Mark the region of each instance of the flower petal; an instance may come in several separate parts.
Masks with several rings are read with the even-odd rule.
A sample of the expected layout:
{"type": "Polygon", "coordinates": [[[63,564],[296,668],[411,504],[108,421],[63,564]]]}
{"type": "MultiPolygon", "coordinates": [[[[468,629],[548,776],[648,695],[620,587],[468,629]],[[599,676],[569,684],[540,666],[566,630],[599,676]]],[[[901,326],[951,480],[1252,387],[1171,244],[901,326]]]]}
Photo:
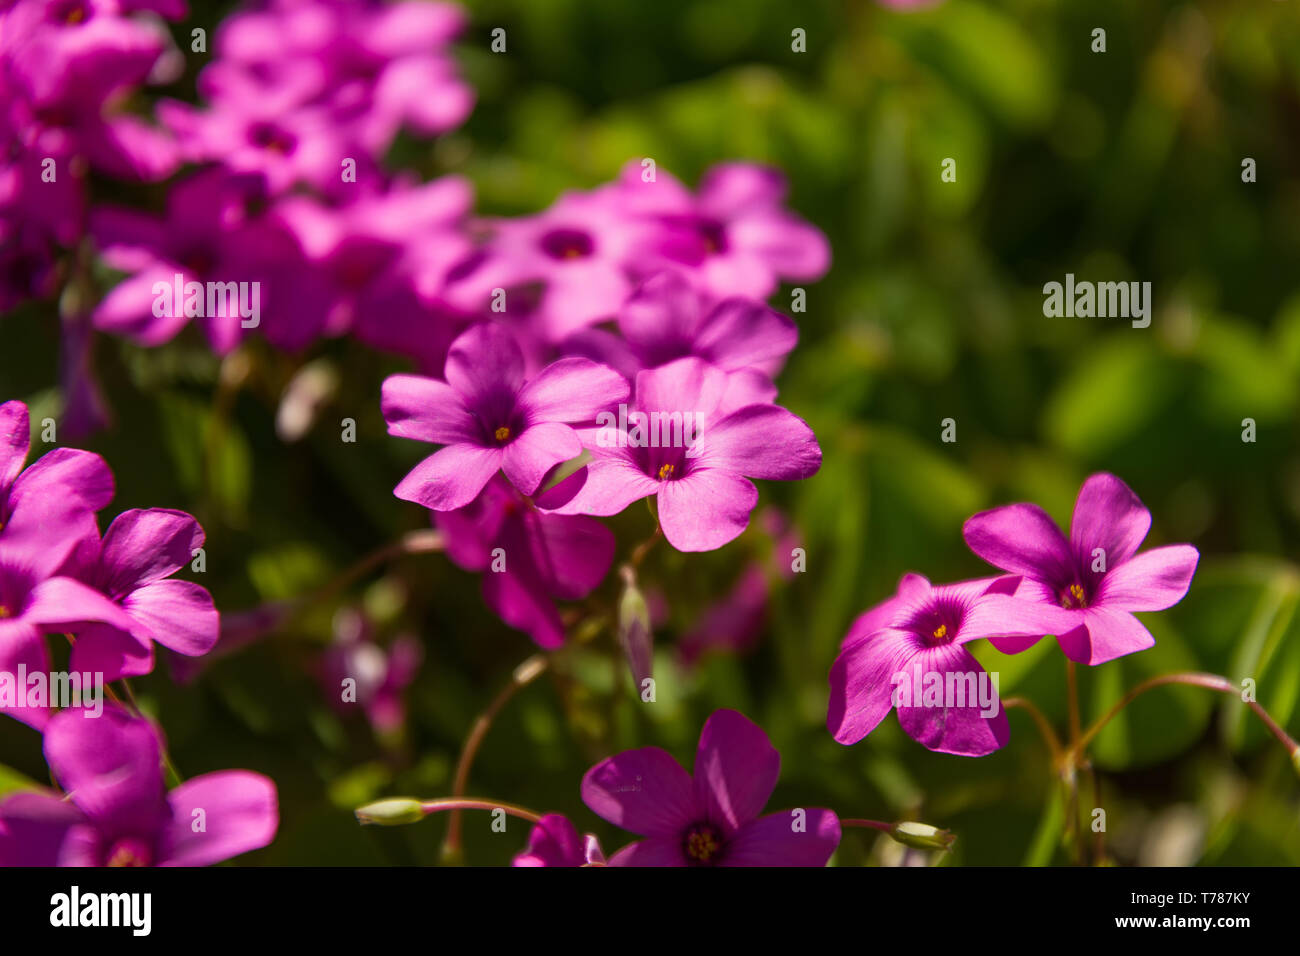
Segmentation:
{"type": "Polygon", "coordinates": [[[697,806],[692,779],[666,751],[656,746],[621,752],[598,763],[585,774],[581,787],[583,801],[593,812],[613,824],[638,835],[679,838],[687,826],[696,820],[703,808],[697,806]]]}
{"type": "Polygon", "coordinates": [[[259,774],[241,769],[210,773],[190,779],[171,791],[167,797],[172,819],[164,835],[159,866],[207,866],[268,845],[276,835],[279,819],[276,787],[271,780],[259,774]],[[201,809],[205,826],[203,831],[195,832],[194,824],[201,809]]]}
{"type": "Polygon", "coordinates": [[[137,589],[124,599],[123,607],[137,623],[136,634],[150,639],[178,653],[188,656],[199,656],[211,650],[219,637],[219,616],[209,592],[197,583],[178,580],[164,580],[137,589]]]}
{"type": "Polygon", "coordinates": [[[542,816],[530,832],[527,848],[513,859],[512,865],[516,867],[580,867],[586,862],[582,840],[571,822],[563,814],[552,813],[542,816]]]}
{"type": "Polygon", "coordinates": [[[841,838],[841,826],[834,811],[818,808],[801,808],[802,816],[796,817],[796,811],[776,813],[764,816],[745,825],[727,841],[719,865],[727,867],[752,866],[824,867],[837,847],[841,838]]]}
{"type": "Polygon", "coordinates": [[[962,534],[973,552],[990,564],[1009,572],[1061,584],[1073,579],[1072,556],[1064,535],[1044,510],[1035,504],[1008,505],[979,513],[966,520],[962,534]]]}
{"type": "Polygon", "coordinates": [[[682,867],[689,866],[690,862],[683,850],[681,838],[675,836],[668,837],[654,837],[634,842],[620,849],[610,859],[607,865],[619,867],[682,867]]]}
{"type": "Polygon", "coordinates": [[[122,596],[136,588],[165,578],[190,563],[194,552],[204,543],[204,532],[195,518],[185,512],[168,509],[133,509],[121,513],[111,524],[103,538],[100,560],[100,581],[109,595],[122,596]]]}
{"type": "Polygon", "coordinates": [[[523,383],[524,362],[522,353],[512,333],[501,325],[482,323],[472,327],[460,335],[452,344],[446,360],[444,372],[447,383],[461,395],[469,408],[474,409],[480,402],[495,400],[504,393],[515,394],[523,383]]]}
{"type": "Polygon", "coordinates": [[[1004,746],[1009,738],[1009,725],[1002,704],[980,664],[959,644],[923,649],[912,661],[909,668],[913,680],[909,705],[896,708],[900,724],[908,735],[932,751],[969,756],[983,756],[1004,746]],[[925,691],[927,683],[939,682],[937,703],[926,703],[925,691]],[[917,700],[915,690],[919,682],[922,692],[921,700],[917,700]]]}
{"type": "Polygon", "coordinates": [[[764,731],[737,711],[722,709],[714,712],[706,722],[700,736],[693,775],[697,802],[707,809],[709,819],[721,825],[728,834],[758,817],[774,790],[779,775],[780,757],[764,731]]]}
{"type": "Polygon", "coordinates": [[[28,623],[16,621],[0,622],[0,679],[11,683],[10,689],[14,695],[13,706],[0,697],[0,713],[14,718],[38,730],[45,728],[51,713],[47,699],[46,706],[28,706],[27,687],[22,686],[17,679],[21,667],[28,676],[35,673],[49,674],[50,661],[47,647],[39,632],[28,623]]]}
{"type": "Polygon", "coordinates": [[[77,630],[77,625],[88,622],[105,623],[124,630],[132,630],[133,622],[122,608],[100,592],[80,582],[67,577],[55,577],[43,581],[32,590],[23,617],[38,625],[59,630],[77,630]]]}
{"type": "Polygon", "coordinates": [[[708,467],[759,479],[792,480],[810,477],[819,469],[822,457],[815,435],[805,422],[785,409],[775,405],[752,405],[734,412],[715,424],[710,424],[687,452],[687,456],[708,467]]]}
{"type": "Polygon", "coordinates": [[[528,426],[504,448],[502,466],[506,476],[521,493],[529,495],[534,493],[552,467],[582,454],[582,444],[577,434],[569,425],[554,421],[543,421],[528,426]]]}
{"type": "Polygon", "coordinates": [[[1102,581],[1098,603],[1128,611],[1155,611],[1167,609],[1182,600],[1189,588],[1199,560],[1199,551],[1190,545],[1182,544],[1150,549],[1111,569],[1102,581]]]}
{"type": "Polygon", "coordinates": [[[1092,665],[1104,663],[1122,656],[1154,646],[1155,640],[1148,630],[1129,612],[1113,607],[1095,605],[1080,611],[1085,623],[1066,634],[1058,634],[1058,642],[1065,653],[1071,660],[1092,665]]]}
{"type": "Polygon", "coordinates": [[[853,744],[867,736],[880,722],[893,706],[892,695],[895,675],[904,672],[915,651],[914,641],[908,631],[889,629],[862,632],[844,644],[829,673],[830,694],[826,727],[840,744],[853,744]]]}
{"type": "Polygon", "coordinates": [[[1107,568],[1116,568],[1135,554],[1148,533],[1151,525],[1151,514],[1129,487],[1113,474],[1101,473],[1089,477],[1080,489],[1071,522],[1071,545],[1076,555],[1090,562],[1096,549],[1103,550],[1107,568]]]}
{"type": "Polygon", "coordinates": [[[30,439],[30,429],[28,409],[24,403],[19,401],[8,401],[0,405],[0,493],[7,491],[23,468],[28,451],[30,439]]]}
{"type": "Polygon", "coordinates": [[[89,711],[65,709],[51,717],[44,736],[44,750],[47,762],[64,791],[70,794],[72,802],[104,830],[140,836],[154,833],[165,820],[165,811],[160,738],[148,720],[136,718],[115,707],[106,707],[98,718],[89,718],[89,711]]]}
{"type": "Polygon", "coordinates": [[[434,511],[447,511],[462,507],[474,500],[501,465],[503,454],[500,448],[484,448],[469,444],[455,444],[444,447],[418,464],[393,490],[396,497],[417,503],[434,511]]]}
{"type": "Polygon", "coordinates": [[[561,506],[554,509],[554,513],[569,515],[575,514],[605,516],[618,514],[634,501],[655,493],[660,484],[644,474],[625,453],[623,448],[598,455],[583,469],[565,481],[574,482],[580,475],[585,474],[585,480],[574,495],[561,506]]]}
{"type": "Polygon", "coordinates": [[[738,537],[747,527],[750,513],[758,501],[758,490],[744,477],[717,469],[697,468],[683,478],[658,483],[659,520],[666,539],[677,550],[685,552],[716,550],[738,537]]]}
{"type": "Polygon", "coordinates": [[[428,377],[409,374],[397,374],[384,379],[381,392],[381,409],[391,435],[438,444],[474,443],[480,436],[480,427],[457,391],[448,384],[428,377]]]}
{"type": "Polygon", "coordinates": [[[52,795],[25,792],[18,792],[0,802],[0,867],[53,867],[59,865],[61,850],[71,829],[84,822],[86,817],[71,803],[52,795]]]}
{"type": "Polygon", "coordinates": [[[598,412],[626,400],[629,393],[629,383],[614,369],[580,357],[568,357],[554,362],[525,384],[518,396],[516,407],[532,422],[544,421],[582,423],[594,421],[598,412]]]}

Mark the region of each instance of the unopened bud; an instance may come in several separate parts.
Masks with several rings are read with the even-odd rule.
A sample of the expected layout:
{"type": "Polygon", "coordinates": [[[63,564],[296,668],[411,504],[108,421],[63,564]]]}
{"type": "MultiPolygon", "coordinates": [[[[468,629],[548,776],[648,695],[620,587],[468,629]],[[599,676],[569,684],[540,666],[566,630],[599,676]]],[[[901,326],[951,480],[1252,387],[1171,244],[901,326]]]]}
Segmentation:
{"type": "Polygon", "coordinates": [[[390,798],[371,803],[355,810],[356,817],[363,824],[374,824],[386,826],[404,825],[418,822],[426,816],[425,808],[420,801],[412,798],[390,798]]]}
{"type": "Polygon", "coordinates": [[[926,824],[915,822],[902,822],[893,824],[889,831],[891,837],[896,841],[913,849],[947,851],[956,838],[950,831],[926,824]]]}
{"type": "Polygon", "coordinates": [[[619,639],[637,688],[641,688],[645,679],[652,676],[653,637],[648,607],[644,597],[636,584],[635,572],[629,567],[624,567],[622,574],[624,587],[619,603],[618,616],[618,631],[619,639]]]}

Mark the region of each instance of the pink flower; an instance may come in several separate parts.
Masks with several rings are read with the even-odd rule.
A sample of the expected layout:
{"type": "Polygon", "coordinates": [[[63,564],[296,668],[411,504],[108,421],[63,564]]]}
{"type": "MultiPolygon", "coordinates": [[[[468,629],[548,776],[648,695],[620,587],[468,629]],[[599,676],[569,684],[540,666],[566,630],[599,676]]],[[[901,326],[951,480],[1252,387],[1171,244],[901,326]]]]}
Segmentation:
{"type": "Polygon", "coordinates": [[[634,162],[625,167],[621,180],[630,207],[663,230],[639,263],[640,270],[675,266],[686,270],[701,287],[715,297],[742,296],[764,299],[774,291],[779,280],[812,281],[824,275],[830,264],[830,248],[821,231],[784,208],[787,184],[780,170],[741,161],[716,165],[704,175],[696,197],[664,171],[658,171],[655,182],[643,182],[641,164],[634,162]]]}
{"type": "Polygon", "coordinates": [[[547,814],[535,825],[530,834],[527,848],[514,858],[512,865],[516,867],[577,867],[593,865],[605,865],[606,861],[597,838],[591,834],[580,837],[572,823],[561,814],[547,814]]]}
{"type": "Polygon", "coordinates": [[[791,480],[809,477],[820,468],[821,452],[809,425],[788,411],[770,403],[776,392],[764,375],[753,371],[727,373],[696,358],[685,358],[637,375],[634,412],[656,416],[658,438],[652,440],[629,413],[628,422],[603,426],[589,448],[594,460],[551,492],[571,494],[569,499],[553,509],[562,514],[614,515],[638,499],[656,495],[660,523],[668,542],[680,551],[705,551],[722,547],[744,531],[759,494],[748,478],[791,480]],[[678,421],[677,438],[661,434],[678,421]],[[687,427],[696,429],[688,439],[687,427]]]}
{"type": "Polygon", "coordinates": [[[45,733],[44,752],[53,775],[67,797],[25,792],[13,794],[0,803],[0,866],[206,866],[267,845],[273,838],[279,823],[275,784],[262,775],[242,770],[221,771],[197,776],[168,792],[164,786],[161,762],[161,743],[157,732],[147,721],[110,706],[96,719],[78,710],[64,710],[51,719],[45,733]]]}
{"type": "Polygon", "coordinates": [[[1154,638],[1132,613],[1168,609],[1186,595],[1200,557],[1196,548],[1182,543],[1136,553],[1151,527],[1151,514],[1127,485],[1112,474],[1092,475],[1082,486],[1074,510],[1068,541],[1044,510],[1033,504],[1014,504],[979,513],[966,521],[962,532],[971,550],[994,566],[1024,577],[1016,595],[1038,619],[1039,631],[1029,636],[992,642],[1003,653],[1015,653],[1033,645],[1044,634],[1054,634],[1067,657],[1077,662],[1099,664],[1154,645],[1154,638]]]}
{"type": "Polygon", "coordinates": [[[27,405],[16,400],[0,404],[0,557],[7,557],[43,577],[55,571],[73,549],[98,536],[95,512],[108,504],[114,493],[113,477],[102,457],[84,450],[54,448],[25,470],[23,466],[30,448],[30,423],[27,405]]]}
{"type": "Polygon", "coordinates": [[[905,733],[933,751],[972,756],[984,755],[1005,745],[1009,735],[1008,722],[995,688],[978,662],[963,646],[976,639],[1032,632],[1038,620],[1010,595],[1019,581],[1015,578],[985,579],[935,586],[919,575],[909,573],[901,579],[895,596],[861,615],[853,624],[829,673],[830,691],[827,727],[838,742],[850,745],[867,736],[893,708],[905,733]]]}
{"type": "Polygon", "coordinates": [[[395,489],[396,496],[439,512],[457,509],[472,502],[499,468],[523,494],[535,493],[549,469],[582,453],[582,443],[572,425],[593,423],[598,412],[627,398],[627,382],[611,369],[580,358],[561,359],[525,382],[522,353],[508,330],[484,323],[465,332],[452,345],[444,368],[446,382],[415,375],[393,375],[383,383],[382,410],[391,434],[447,446],[421,462],[395,489]]]}
{"type": "Polygon", "coordinates": [[[73,671],[102,672],[106,681],[148,673],[153,670],[155,642],[188,657],[204,655],[217,643],[220,619],[209,592],[199,584],[170,577],[188,564],[204,540],[203,530],[190,514],[168,509],[131,509],[114,519],[97,548],[83,548],[61,571],[94,588],[124,612],[124,617],[72,629],[77,637],[70,660],[73,671]]]}
{"type": "Polygon", "coordinates": [[[612,866],[825,866],[840,840],[840,822],[831,810],[811,808],[760,816],[779,777],[780,757],[761,729],[735,710],[718,710],[707,720],[701,734],[692,778],[667,752],[655,746],[626,751],[602,761],[588,771],[582,782],[582,798],[590,809],[609,822],[646,838],[620,849],[609,861],[612,866]]]}
{"type": "Polygon", "coordinates": [[[649,226],[626,211],[618,185],[611,184],[588,193],[569,192],[561,196],[550,208],[534,216],[493,220],[487,224],[493,235],[465,271],[465,275],[448,290],[452,301],[462,308],[486,310],[496,289],[505,289],[508,298],[522,294],[516,289],[528,283],[541,283],[542,291],[533,315],[544,339],[553,342],[601,320],[613,318],[631,291],[630,265],[635,259],[649,226]]]}
{"type": "Polygon", "coordinates": [[[615,540],[611,531],[598,521],[588,517],[555,515],[534,509],[504,478],[493,478],[474,502],[462,509],[433,513],[436,526],[447,535],[447,557],[465,570],[483,573],[482,589],[487,605],[510,626],[529,634],[540,647],[555,648],[563,643],[565,632],[554,601],[583,599],[602,581],[613,560],[615,540]]]}
{"type": "Polygon", "coordinates": [[[665,271],[648,278],[618,311],[618,328],[622,338],[602,329],[587,329],[569,337],[561,346],[566,353],[582,355],[619,369],[626,377],[633,378],[638,370],[654,368],[681,357],[696,356],[728,372],[752,368],[774,377],[799,339],[797,329],[789,318],[750,298],[734,297],[715,302],[692,287],[679,271],[665,271]]]}
{"type": "Polygon", "coordinates": [[[423,658],[423,648],[419,641],[409,635],[399,635],[386,649],[374,641],[370,623],[361,611],[345,607],[335,618],[334,641],[322,656],[320,672],[322,687],[331,707],[338,712],[347,713],[356,706],[360,706],[376,732],[386,735],[398,731],[405,722],[406,709],[403,697],[406,688],[416,677],[423,658]],[[355,699],[345,702],[342,691],[345,678],[355,681],[355,699]]]}

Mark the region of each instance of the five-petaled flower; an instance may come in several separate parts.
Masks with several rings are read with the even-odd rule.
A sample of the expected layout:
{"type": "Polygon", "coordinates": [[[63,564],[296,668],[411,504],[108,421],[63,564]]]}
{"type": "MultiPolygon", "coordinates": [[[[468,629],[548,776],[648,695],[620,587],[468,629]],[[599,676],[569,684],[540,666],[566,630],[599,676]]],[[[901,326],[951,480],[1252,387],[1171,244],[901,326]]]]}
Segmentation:
{"type": "Polygon", "coordinates": [[[1154,638],[1132,613],[1168,609],[1186,595],[1200,557],[1196,548],[1186,544],[1168,545],[1137,553],[1151,526],[1151,514],[1129,487],[1113,474],[1092,475],[1083,484],[1076,502],[1068,541],[1041,506],[1026,503],[1012,504],[977,514],[966,521],[962,532],[971,549],[990,564],[1023,578],[1015,596],[1027,604],[1038,622],[1038,634],[993,640],[994,646],[1007,654],[1024,650],[1045,634],[1055,635],[1064,653],[1073,661],[1096,665],[1154,645],[1154,638]]]}
{"type": "Polygon", "coordinates": [[[840,842],[840,822],[832,810],[809,808],[760,816],[779,777],[780,757],[762,730],[737,711],[723,709],[710,716],[701,733],[692,778],[666,751],[654,746],[623,752],[594,765],[582,779],[582,798],[590,809],[606,820],[645,838],[620,849],[608,862],[613,866],[824,866],[840,842]]]}
{"type": "Polygon", "coordinates": [[[409,374],[393,375],[384,382],[381,407],[391,434],[446,446],[420,463],[395,489],[396,496],[439,512],[453,510],[471,503],[499,468],[524,495],[535,493],[549,469],[582,453],[582,442],[572,425],[592,424],[600,411],[627,398],[628,383],[615,371],[582,358],[560,359],[525,382],[523,355],[511,334],[500,325],[482,324],[465,331],[452,345],[445,364],[445,381],[409,374]]]}

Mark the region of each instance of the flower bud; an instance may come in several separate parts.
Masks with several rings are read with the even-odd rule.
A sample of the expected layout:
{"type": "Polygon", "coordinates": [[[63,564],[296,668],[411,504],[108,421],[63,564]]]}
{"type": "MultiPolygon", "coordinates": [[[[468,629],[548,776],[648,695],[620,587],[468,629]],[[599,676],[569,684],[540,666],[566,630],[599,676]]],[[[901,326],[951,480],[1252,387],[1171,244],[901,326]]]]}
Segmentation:
{"type": "Polygon", "coordinates": [[[619,641],[626,657],[636,686],[639,691],[645,679],[652,676],[653,635],[648,607],[645,598],[637,586],[635,575],[631,568],[625,567],[623,573],[624,588],[619,602],[618,615],[618,631],[619,641]]]}
{"type": "Polygon", "coordinates": [[[915,822],[901,822],[893,824],[889,831],[891,837],[896,841],[910,848],[925,850],[949,850],[956,837],[949,831],[926,824],[915,822]]]}
{"type": "Polygon", "coordinates": [[[371,803],[355,810],[356,817],[363,824],[376,824],[386,826],[403,825],[418,822],[427,815],[422,802],[412,798],[390,798],[371,803]]]}

